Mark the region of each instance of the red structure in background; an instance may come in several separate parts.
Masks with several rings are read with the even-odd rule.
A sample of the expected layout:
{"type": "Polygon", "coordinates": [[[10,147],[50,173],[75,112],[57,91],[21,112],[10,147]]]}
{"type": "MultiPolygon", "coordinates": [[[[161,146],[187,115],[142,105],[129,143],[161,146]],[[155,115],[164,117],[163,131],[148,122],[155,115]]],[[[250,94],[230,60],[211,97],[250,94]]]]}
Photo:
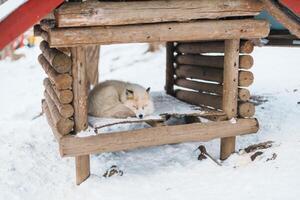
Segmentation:
{"type": "Polygon", "coordinates": [[[280,0],[280,3],[287,7],[288,8],[295,14],[299,17],[300,17],[300,0],[280,0]]]}
{"type": "Polygon", "coordinates": [[[63,0],[29,0],[14,11],[2,21],[0,23],[0,28],[1,32],[0,39],[0,51],[8,44],[16,38],[41,19],[53,10],[62,3],[65,1],[63,0]]]}

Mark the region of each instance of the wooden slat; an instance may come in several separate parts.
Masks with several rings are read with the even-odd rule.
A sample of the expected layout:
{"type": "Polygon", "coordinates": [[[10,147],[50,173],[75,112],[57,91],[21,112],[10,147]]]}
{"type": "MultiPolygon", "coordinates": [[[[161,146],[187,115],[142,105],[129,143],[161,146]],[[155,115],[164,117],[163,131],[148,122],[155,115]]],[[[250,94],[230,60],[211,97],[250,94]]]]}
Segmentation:
{"type": "Polygon", "coordinates": [[[262,0],[264,7],[269,14],[273,17],[286,28],[294,35],[296,35],[299,39],[300,37],[300,23],[290,17],[280,9],[277,2],[273,0],[262,0]]]}
{"type": "Polygon", "coordinates": [[[188,65],[179,65],[178,67],[177,65],[175,72],[177,77],[182,78],[186,78],[199,79],[208,81],[212,81],[220,83],[224,82],[223,81],[223,75],[222,77],[223,70],[221,69],[207,67],[188,65]]]}
{"type": "Polygon", "coordinates": [[[174,48],[175,50],[174,43],[172,42],[167,42],[166,45],[166,80],[165,87],[166,93],[170,95],[174,95],[174,77],[175,73],[174,60],[174,48]]]}
{"type": "Polygon", "coordinates": [[[206,0],[196,1],[174,0],[171,1],[161,0],[159,1],[124,1],[110,2],[88,1],[81,3],[66,3],[56,10],[55,15],[59,27],[93,26],[121,25],[130,24],[138,24],[153,23],[175,21],[189,21],[193,19],[211,19],[222,18],[232,16],[251,16],[259,14],[262,8],[262,4],[258,1],[244,0],[237,0],[233,1],[227,0],[206,0]]]}
{"type": "MultiPolygon", "coordinates": [[[[179,43],[176,47],[176,51],[180,53],[191,54],[211,53],[224,53],[224,41],[207,41],[209,42],[204,41],[206,42],[191,42],[179,43]]],[[[241,41],[240,48],[240,53],[244,53],[249,54],[253,52],[254,46],[253,42],[248,40],[241,41]]]]}
{"type": "Polygon", "coordinates": [[[223,89],[222,85],[220,84],[216,84],[201,82],[189,80],[181,78],[179,78],[175,80],[175,84],[182,87],[199,91],[203,91],[211,93],[215,93],[221,95],[222,95],[223,89]]]}
{"type": "Polygon", "coordinates": [[[238,119],[235,124],[229,121],[202,123],[196,123],[184,125],[168,126],[150,128],[130,131],[126,131],[114,133],[102,134],[80,138],[80,137],[69,136],[62,138],[60,149],[62,156],[74,156],[105,152],[111,152],[134,149],[167,144],[172,144],[186,142],[193,142],[206,141],[217,138],[223,137],[227,137],[246,134],[258,132],[258,123],[256,119],[238,119]]]}
{"type": "MultiPolygon", "coordinates": [[[[191,55],[187,54],[189,55],[178,55],[176,58],[176,63],[180,64],[191,65],[197,65],[209,67],[219,68],[223,69],[224,67],[224,56],[217,56],[197,55],[191,55]]],[[[250,69],[253,65],[253,59],[251,55],[241,55],[239,58],[239,67],[242,69],[250,69]]]]}
{"type": "Polygon", "coordinates": [[[176,90],[175,95],[178,99],[188,103],[191,104],[199,106],[204,106],[211,107],[217,109],[221,109],[222,107],[222,96],[212,95],[199,92],[190,91],[184,90],[176,90]]]}
{"type": "Polygon", "coordinates": [[[245,38],[259,38],[266,37],[269,32],[269,22],[262,20],[258,20],[247,19],[243,20],[206,20],[189,23],[170,23],[146,24],[119,26],[93,27],[65,28],[54,28],[49,32],[50,46],[53,47],[66,47],[90,44],[105,44],[124,43],[147,42],[185,41],[192,40],[215,40],[222,39],[245,38]]]}

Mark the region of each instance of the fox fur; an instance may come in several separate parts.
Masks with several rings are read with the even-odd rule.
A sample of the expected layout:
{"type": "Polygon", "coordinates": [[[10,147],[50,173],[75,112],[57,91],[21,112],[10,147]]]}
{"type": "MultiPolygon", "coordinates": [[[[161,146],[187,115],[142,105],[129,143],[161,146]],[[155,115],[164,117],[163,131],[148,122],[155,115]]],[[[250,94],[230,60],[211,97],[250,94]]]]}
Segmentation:
{"type": "Polygon", "coordinates": [[[89,114],[96,117],[106,117],[121,118],[136,117],[141,119],[146,116],[152,114],[154,110],[153,102],[149,93],[151,88],[146,89],[143,87],[137,84],[127,82],[112,80],[111,80],[100,83],[93,88],[89,95],[89,114]]]}

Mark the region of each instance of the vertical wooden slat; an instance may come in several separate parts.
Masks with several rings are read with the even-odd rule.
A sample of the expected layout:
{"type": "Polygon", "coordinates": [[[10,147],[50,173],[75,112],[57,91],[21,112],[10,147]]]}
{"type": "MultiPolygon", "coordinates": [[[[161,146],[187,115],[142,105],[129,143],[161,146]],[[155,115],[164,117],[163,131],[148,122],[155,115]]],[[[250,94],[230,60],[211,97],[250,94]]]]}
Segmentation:
{"type": "MultiPolygon", "coordinates": [[[[237,113],[237,109],[238,87],[238,80],[239,58],[239,47],[240,39],[233,39],[231,40],[225,40],[225,49],[224,66],[224,70],[223,74],[224,78],[223,87],[223,96],[222,109],[229,119],[236,117],[237,113]]],[[[235,149],[235,137],[230,137],[226,138],[221,138],[221,147],[220,158],[223,160],[229,157],[231,153],[233,153],[235,149]]]]}
{"type": "Polygon", "coordinates": [[[86,47],[86,60],[87,64],[86,66],[87,74],[87,78],[88,86],[92,85],[96,85],[98,82],[99,77],[98,79],[99,74],[98,70],[100,49],[100,45],[91,45],[86,47]]]}
{"type": "Polygon", "coordinates": [[[172,42],[167,42],[166,45],[166,78],[165,89],[167,94],[174,96],[174,76],[175,72],[174,63],[174,43],[172,42]]]}
{"type": "MultiPolygon", "coordinates": [[[[73,88],[73,92],[74,96],[73,100],[74,112],[74,119],[75,125],[74,129],[77,133],[81,131],[86,129],[88,125],[87,116],[87,102],[88,92],[87,87],[86,64],[87,64],[86,57],[86,47],[74,47],[76,48],[71,48],[72,64],[73,88]]],[[[90,174],[90,160],[89,155],[84,155],[82,156],[75,157],[76,175],[76,184],[78,185],[88,178],[90,174]]]]}

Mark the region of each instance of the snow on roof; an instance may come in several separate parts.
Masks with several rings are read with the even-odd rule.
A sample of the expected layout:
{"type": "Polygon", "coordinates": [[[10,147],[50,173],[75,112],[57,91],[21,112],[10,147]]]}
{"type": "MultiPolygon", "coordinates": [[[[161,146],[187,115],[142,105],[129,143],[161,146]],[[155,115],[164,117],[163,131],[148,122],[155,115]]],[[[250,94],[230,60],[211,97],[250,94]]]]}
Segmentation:
{"type": "Polygon", "coordinates": [[[20,6],[26,2],[28,0],[9,0],[5,2],[1,5],[0,6],[0,21],[1,21],[6,17],[20,6]]]}

